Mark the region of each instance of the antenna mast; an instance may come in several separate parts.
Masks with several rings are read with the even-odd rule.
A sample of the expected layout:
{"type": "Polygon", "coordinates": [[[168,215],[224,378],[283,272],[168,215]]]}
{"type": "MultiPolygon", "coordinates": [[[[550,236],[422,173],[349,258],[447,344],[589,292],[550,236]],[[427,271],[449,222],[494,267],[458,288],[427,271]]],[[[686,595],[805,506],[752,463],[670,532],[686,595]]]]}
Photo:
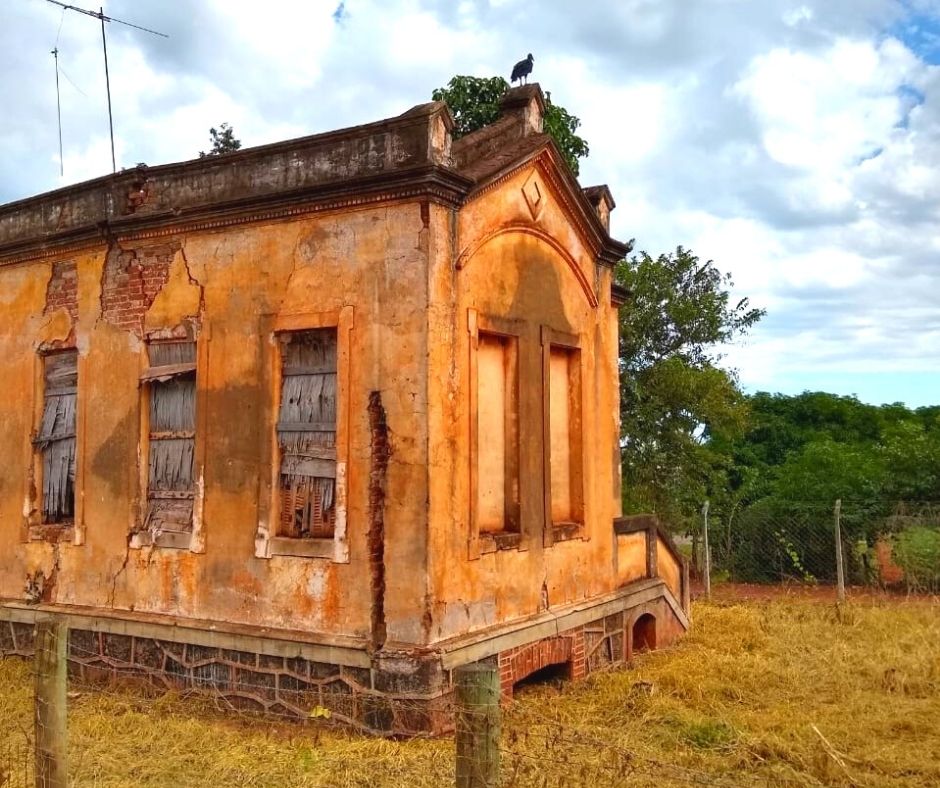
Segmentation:
{"type": "Polygon", "coordinates": [[[58,58],[58,50],[57,45],[51,52],[54,56],[56,72],[57,111],[60,161],[60,176],[64,176],[63,144],[62,140],[61,107],[60,96],[58,58]]]}
{"type": "MultiPolygon", "coordinates": [[[[107,50],[105,22],[114,22],[162,37],[169,38],[166,34],[125,21],[104,15],[103,6],[96,12],[63,3],[58,0],[46,0],[66,10],[71,10],[100,20],[105,71],[110,137],[112,161],[112,171],[116,173],[116,164],[112,108],[107,50]]],[[[60,121],[60,162],[61,160],[61,119],[60,121]]],[[[58,95],[58,68],[57,70],[57,97],[58,95]]],[[[52,52],[56,57],[57,64],[57,49],[52,52]]]]}

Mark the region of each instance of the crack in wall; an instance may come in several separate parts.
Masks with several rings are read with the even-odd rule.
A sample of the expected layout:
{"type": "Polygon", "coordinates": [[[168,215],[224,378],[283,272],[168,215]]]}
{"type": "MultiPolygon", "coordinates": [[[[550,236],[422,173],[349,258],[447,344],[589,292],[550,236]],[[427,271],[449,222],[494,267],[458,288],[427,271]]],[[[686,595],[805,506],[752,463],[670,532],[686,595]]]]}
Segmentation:
{"type": "Polygon", "coordinates": [[[112,578],[111,589],[107,604],[107,607],[114,609],[115,604],[116,590],[116,586],[119,578],[126,570],[130,555],[130,547],[131,537],[129,534],[126,541],[124,558],[120,568],[115,573],[112,578]]]}
{"type": "Polygon", "coordinates": [[[188,258],[185,252],[185,246],[181,245],[179,251],[189,283],[199,289],[199,315],[205,315],[205,286],[193,275],[188,258]]]}
{"type": "Polygon", "coordinates": [[[99,296],[100,312],[99,319],[142,338],[144,333],[144,318],[152,304],[169,280],[171,266],[176,253],[181,251],[181,242],[174,240],[160,245],[123,249],[114,237],[109,237],[99,296]]]}

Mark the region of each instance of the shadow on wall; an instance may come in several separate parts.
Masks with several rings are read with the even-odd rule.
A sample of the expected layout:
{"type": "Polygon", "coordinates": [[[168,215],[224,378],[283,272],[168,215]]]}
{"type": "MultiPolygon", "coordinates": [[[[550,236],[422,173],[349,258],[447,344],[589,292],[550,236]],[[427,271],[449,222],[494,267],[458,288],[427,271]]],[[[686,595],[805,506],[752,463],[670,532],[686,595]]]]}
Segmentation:
{"type": "Polygon", "coordinates": [[[522,258],[518,263],[519,276],[509,316],[527,319],[537,316],[554,329],[570,333],[573,331],[567,319],[561,293],[561,284],[554,262],[554,253],[541,242],[524,235],[517,245],[507,249],[507,253],[521,254],[522,258]]]}

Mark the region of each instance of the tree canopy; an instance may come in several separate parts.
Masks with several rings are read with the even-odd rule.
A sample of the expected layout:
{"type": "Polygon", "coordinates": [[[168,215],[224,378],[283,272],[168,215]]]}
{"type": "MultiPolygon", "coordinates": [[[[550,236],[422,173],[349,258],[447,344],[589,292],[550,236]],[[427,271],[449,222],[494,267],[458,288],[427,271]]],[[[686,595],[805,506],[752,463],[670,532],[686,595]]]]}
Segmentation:
{"type": "MultiPolygon", "coordinates": [[[[750,397],[751,424],[735,445],[735,467],[762,479],[748,490],[748,498],[772,497],[782,500],[851,498],[857,500],[940,500],[940,408],[934,406],[912,410],[899,403],[878,406],[861,403],[857,398],[822,392],[807,392],[793,396],[760,392],[750,397]]],[[[731,479],[732,486],[742,486],[741,479],[731,479]]]]}
{"type": "MultiPolygon", "coordinates": [[[[503,77],[477,77],[458,75],[452,78],[446,86],[433,91],[432,100],[446,102],[454,116],[456,125],[454,135],[458,138],[481,128],[497,120],[500,113],[499,104],[502,97],[511,86],[503,77]]],[[[579,175],[579,160],[589,155],[589,144],[576,133],[581,124],[580,120],[565,109],[547,99],[543,125],[544,131],[554,139],[575,176],[579,175]]]]}
{"type": "Polygon", "coordinates": [[[242,146],[241,141],[235,138],[233,129],[228,123],[223,122],[217,130],[214,126],[209,130],[212,146],[209,152],[199,151],[199,158],[209,156],[219,155],[239,150],[242,146]]]}
{"type": "Polygon", "coordinates": [[[719,366],[721,346],[746,332],[763,317],[764,311],[751,307],[746,298],[731,304],[731,275],[721,273],[712,261],[701,261],[694,253],[681,247],[655,258],[644,252],[620,263],[615,273],[617,281],[631,292],[631,299],[620,315],[621,410],[625,508],[629,511],[658,511],[678,523],[695,513],[711,490],[724,486],[731,471],[733,438],[744,434],[747,424],[747,404],[733,373],[719,366]]]}
{"type": "Polygon", "coordinates": [[[777,580],[783,576],[833,580],[832,520],[835,500],[842,500],[841,523],[847,569],[854,581],[870,582],[877,542],[889,540],[908,584],[940,584],[940,529],[935,514],[940,496],[940,407],[910,409],[899,403],[879,406],[864,404],[856,398],[823,392],[807,392],[792,396],[760,392],[746,398],[750,419],[743,434],[715,437],[714,441],[729,448],[732,461],[726,487],[715,491],[710,530],[714,527],[723,567],[740,580],[777,580]]]}

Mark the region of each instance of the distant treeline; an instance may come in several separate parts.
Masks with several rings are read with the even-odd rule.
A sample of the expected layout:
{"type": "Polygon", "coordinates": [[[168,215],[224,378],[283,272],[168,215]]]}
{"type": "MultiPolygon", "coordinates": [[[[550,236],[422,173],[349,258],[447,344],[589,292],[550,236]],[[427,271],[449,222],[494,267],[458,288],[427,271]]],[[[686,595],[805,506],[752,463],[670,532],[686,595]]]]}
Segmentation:
{"type": "Polygon", "coordinates": [[[768,496],[783,500],[873,500],[940,501],[940,405],[910,409],[901,404],[875,406],[862,403],[857,398],[810,391],[794,396],[761,392],[745,398],[748,406],[747,427],[740,438],[727,440],[719,434],[710,437],[718,451],[731,459],[727,477],[730,499],[755,501],[768,496]]]}
{"type": "MultiPolygon", "coordinates": [[[[936,591],[940,586],[940,405],[911,410],[902,404],[871,406],[852,398],[814,391],[795,396],[763,393],[747,396],[747,428],[734,438],[714,434],[709,436],[713,457],[725,458],[727,465],[713,479],[723,478],[724,485],[713,487],[709,528],[717,566],[735,580],[776,582],[785,579],[831,583],[835,573],[833,527],[835,503],[838,499],[849,582],[903,584],[913,590],[936,591]]],[[[699,524],[692,516],[689,530],[696,535],[699,524]]]]}

